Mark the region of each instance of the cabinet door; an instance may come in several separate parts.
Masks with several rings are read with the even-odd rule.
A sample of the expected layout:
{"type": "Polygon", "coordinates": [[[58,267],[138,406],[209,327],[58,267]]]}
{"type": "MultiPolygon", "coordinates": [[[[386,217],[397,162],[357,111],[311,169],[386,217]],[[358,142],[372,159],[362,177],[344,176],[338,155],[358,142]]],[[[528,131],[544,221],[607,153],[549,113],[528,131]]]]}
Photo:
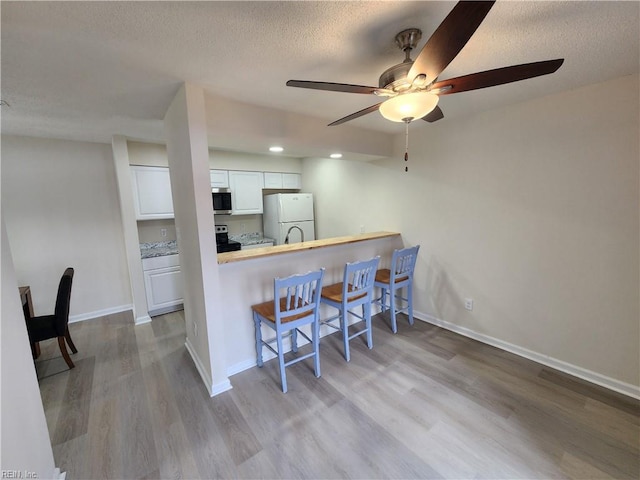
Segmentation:
{"type": "Polygon", "coordinates": [[[136,219],[140,220],[169,218],[173,218],[174,214],[171,190],[169,169],[165,167],[151,167],[135,166],[131,167],[134,199],[134,206],[136,214],[136,219]]]}
{"type": "Polygon", "coordinates": [[[253,214],[259,214],[263,213],[263,206],[262,191],[264,183],[263,172],[239,171],[229,171],[229,180],[232,197],[232,215],[253,214]]]}
{"type": "Polygon", "coordinates": [[[282,187],[286,189],[302,189],[301,182],[301,175],[296,173],[282,173],[282,183],[283,183],[282,187]]]}
{"type": "Polygon", "coordinates": [[[283,189],[283,174],[274,172],[264,172],[264,189],[283,189]]]}
{"type": "Polygon", "coordinates": [[[169,307],[183,303],[182,276],[179,265],[171,267],[144,271],[144,276],[146,293],[149,312],[169,307]]]}
{"type": "Polygon", "coordinates": [[[210,170],[210,180],[212,188],[228,188],[229,186],[228,171],[224,170],[210,170]]]}

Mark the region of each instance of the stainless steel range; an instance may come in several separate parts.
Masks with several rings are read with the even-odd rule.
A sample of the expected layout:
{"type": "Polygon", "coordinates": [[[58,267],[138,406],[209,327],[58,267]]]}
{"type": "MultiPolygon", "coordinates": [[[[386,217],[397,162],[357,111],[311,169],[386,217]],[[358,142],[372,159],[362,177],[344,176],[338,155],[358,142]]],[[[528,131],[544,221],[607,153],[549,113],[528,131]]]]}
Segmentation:
{"type": "Polygon", "coordinates": [[[241,245],[238,241],[229,240],[228,235],[228,227],[225,225],[215,225],[216,235],[216,240],[217,252],[220,253],[236,251],[241,249],[241,245]]]}

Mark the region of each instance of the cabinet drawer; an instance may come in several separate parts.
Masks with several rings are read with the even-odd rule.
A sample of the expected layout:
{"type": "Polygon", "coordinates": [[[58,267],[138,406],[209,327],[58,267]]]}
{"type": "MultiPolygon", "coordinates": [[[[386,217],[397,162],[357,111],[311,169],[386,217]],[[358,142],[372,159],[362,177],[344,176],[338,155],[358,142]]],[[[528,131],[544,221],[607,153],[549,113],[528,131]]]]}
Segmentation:
{"type": "Polygon", "coordinates": [[[179,257],[178,253],[173,255],[168,255],[148,258],[142,259],[142,263],[143,271],[146,271],[161,268],[165,268],[170,267],[179,266],[179,257]]]}

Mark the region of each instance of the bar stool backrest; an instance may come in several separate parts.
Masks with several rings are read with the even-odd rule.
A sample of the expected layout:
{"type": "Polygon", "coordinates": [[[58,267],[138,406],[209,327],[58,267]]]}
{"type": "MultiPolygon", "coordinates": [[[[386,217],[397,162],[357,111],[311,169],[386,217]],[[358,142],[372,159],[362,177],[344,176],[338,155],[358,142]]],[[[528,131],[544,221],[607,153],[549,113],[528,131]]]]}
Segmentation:
{"type": "Polygon", "coordinates": [[[356,304],[372,301],[373,291],[376,272],[380,257],[377,256],[369,260],[351,263],[347,263],[344,270],[343,285],[343,297],[346,302],[351,304],[358,299],[363,299],[356,304]]]}
{"type": "Polygon", "coordinates": [[[415,246],[393,251],[392,261],[390,283],[396,287],[400,287],[411,283],[413,278],[414,271],[420,245],[415,246]]]}
{"type": "Polygon", "coordinates": [[[274,281],[274,298],[281,300],[275,302],[275,314],[276,324],[297,320],[310,315],[317,316],[321,291],[321,287],[324,269],[310,272],[304,274],[298,274],[283,278],[276,278],[274,281]]]}

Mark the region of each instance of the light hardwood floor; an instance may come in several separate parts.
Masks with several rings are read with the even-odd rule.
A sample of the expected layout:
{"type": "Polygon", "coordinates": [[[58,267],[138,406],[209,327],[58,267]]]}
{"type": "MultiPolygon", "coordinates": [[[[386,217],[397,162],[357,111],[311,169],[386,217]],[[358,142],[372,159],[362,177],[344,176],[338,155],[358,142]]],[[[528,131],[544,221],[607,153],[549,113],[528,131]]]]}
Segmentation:
{"type": "MultiPolygon", "coordinates": [[[[411,328],[402,317],[397,335],[392,335],[383,316],[375,317],[374,349],[369,351],[360,339],[352,340],[352,362],[344,362],[338,335],[323,338],[321,345],[322,378],[314,378],[311,363],[302,362],[288,368],[289,393],[281,393],[276,361],[268,361],[262,369],[253,368],[231,377],[233,389],[210,399],[183,344],[185,340],[183,311],[154,318],[153,323],[134,327],[129,313],[70,325],[71,334],[80,353],[72,356],[77,368],[51,376],[61,359],[44,360],[39,366],[41,392],[56,462],[70,480],[96,478],[126,479],[151,478],[400,478],[511,479],[518,478],[639,479],[640,407],[638,402],[516,356],[419,321],[411,328]]],[[[43,344],[43,359],[60,356],[55,341],[43,344]]]]}

